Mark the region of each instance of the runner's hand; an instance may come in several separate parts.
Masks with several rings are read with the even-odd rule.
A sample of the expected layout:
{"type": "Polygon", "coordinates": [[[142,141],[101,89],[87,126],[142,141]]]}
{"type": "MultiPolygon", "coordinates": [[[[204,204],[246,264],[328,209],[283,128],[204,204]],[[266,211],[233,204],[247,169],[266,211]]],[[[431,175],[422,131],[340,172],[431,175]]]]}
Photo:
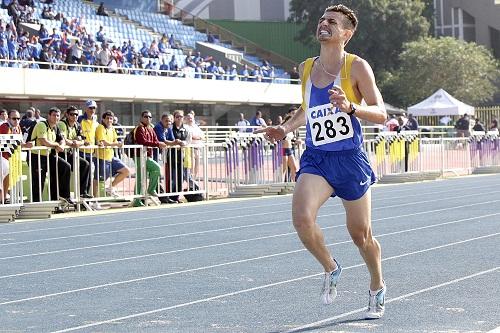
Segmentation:
{"type": "Polygon", "coordinates": [[[264,138],[272,142],[282,140],[286,135],[286,133],[284,127],[280,126],[272,126],[264,128],[258,129],[253,132],[255,134],[264,133],[264,138]]]}
{"type": "Polygon", "coordinates": [[[350,108],[350,102],[346,97],[344,92],[341,87],[335,85],[327,92],[330,94],[329,99],[332,105],[335,107],[339,108],[341,112],[348,113],[351,111],[350,108]]]}

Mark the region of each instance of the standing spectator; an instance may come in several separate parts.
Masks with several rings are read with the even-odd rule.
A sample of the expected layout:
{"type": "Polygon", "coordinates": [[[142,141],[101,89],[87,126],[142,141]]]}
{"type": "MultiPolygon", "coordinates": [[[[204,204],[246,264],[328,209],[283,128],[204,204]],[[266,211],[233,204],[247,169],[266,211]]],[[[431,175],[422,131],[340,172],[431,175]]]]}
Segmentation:
{"type": "Polygon", "coordinates": [[[36,122],[35,114],[35,110],[32,106],[25,111],[25,114],[20,122],[20,124],[21,130],[23,134],[27,134],[29,128],[36,122]]]}
{"type": "MultiPolygon", "coordinates": [[[[159,141],[155,132],[151,125],[152,115],[150,111],[146,110],[141,113],[141,120],[136,129],[135,134],[135,140],[136,144],[142,145],[147,147],[146,170],[149,183],[147,190],[148,195],[157,196],[157,191],[160,174],[160,166],[152,157],[152,147],[157,147],[163,150],[166,146],[165,143],[159,141]]],[[[138,194],[142,192],[142,183],[140,169],[141,171],[141,161],[139,157],[135,158],[136,166],[136,193],[138,194]]],[[[136,199],[134,202],[134,207],[144,206],[141,200],[136,199]]]]}
{"type": "MultiPolygon", "coordinates": [[[[98,148],[97,157],[96,173],[94,178],[104,182],[110,177],[114,177],[112,181],[109,189],[107,189],[106,194],[116,198],[119,194],[116,189],[116,186],[122,182],[130,173],[130,169],[119,159],[114,156],[114,147],[122,147],[123,143],[118,141],[116,132],[113,126],[114,114],[110,111],[105,111],[102,116],[102,122],[97,127],[95,137],[97,144],[104,148],[98,148]]],[[[94,182],[94,193],[97,193],[97,184],[94,182]]]]}
{"type": "MultiPolygon", "coordinates": [[[[6,152],[3,152],[1,158],[1,166],[0,175],[2,178],[0,185],[0,203],[4,203],[7,198],[7,194],[9,187],[9,164],[10,154],[6,152]]],[[[0,125],[0,134],[22,134],[21,128],[19,124],[20,120],[20,115],[18,111],[13,109],[8,112],[8,121],[0,125]]],[[[32,148],[32,143],[30,142],[20,144],[24,148],[32,148]]]]}
{"type": "Polygon", "coordinates": [[[37,108],[36,108],[34,113],[35,119],[37,122],[44,121],[47,119],[43,117],[41,115],[41,110],[37,108]]]}
{"type": "Polygon", "coordinates": [[[65,141],[61,134],[57,125],[60,119],[60,110],[54,107],[49,110],[47,121],[39,121],[35,126],[30,140],[35,140],[35,146],[43,146],[51,148],[50,152],[46,149],[41,150],[36,154],[31,154],[32,200],[33,202],[42,201],[41,195],[43,192],[47,170],[50,169],[49,178],[50,176],[50,200],[62,200],[70,204],[75,204],[70,197],[70,187],[71,165],[58,155],[64,152],[65,141]]]}
{"type": "Polygon", "coordinates": [[[457,130],[457,136],[460,137],[469,137],[470,135],[470,119],[468,115],[469,114],[464,114],[463,116],[458,119],[455,125],[455,129],[457,130]]]}
{"type": "Polygon", "coordinates": [[[472,131],[486,132],[485,126],[483,124],[480,120],[481,119],[477,118],[475,120],[475,124],[472,129],[474,130],[472,131]]]}
{"type": "MultiPolygon", "coordinates": [[[[95,137],[97,127],[99,124],[97,123],[95,115],[97,106],[96,102],[92,100],[87,100],[85,104],[85,111],[83,115],[78,118],[78,121],[81,125],[82,133],[82,137],[84,141],[84,146],[94,145],[96,144],[95,137]]],[[[94,152],[94,148],[84,148],[79,151],[81,157],[87,160],[92,168],[95,157],[93,156],[94,152]]],[[[100,209],[99,205],[96,201],[94,209],[100,209]]],[[[93,187],[96,188],[97,184],[93,187]]]]}
{"type": "Polygon", "coordinates": [[[207,38],[207,42],[210,43],[215,43],[215,39],[213,35],[209,32],[208,31],[207,38]]]}
{"type": "MultiPolygon", "coordinates": [[[[294,138],[295,140],[294,132],[289,132],[282,141],[283,170],[285,182],[291,182],[295,181],[297,169],[299,164],[295,157],[295,153],[293,145],[294,138]]],[[[292,118],[292,114],[288,114],[280,125],[284,124],[292,118]]]]}
{"type": "MultiPolygon", "coordinates": [[[[183,181],[185,178],[185,174],[183,166],[183,158],[189,158],[186,156],[184,156],[184,149],[180,148],[170,149],[169,159],[170,171],[169,178],[171,182],[170,185],[170,192],[182,192],[182,187],[183,181]]],[[[180,146],[182,147],[186,145],[190,142],[190,135],[188,130],[184,126],[183,122],[184,116],[184,112],[181,110],[176,110],[174,113],[174,123],[172,127],[172,131],[175,139],[180,140],[180,146]]],[[[175,201],[180,202],[178,195],[174,196],[169,197],[175,201]]]]}
{"type": "Polygon", "coordinates": [[[199,148],[203,146],[204,133],[196,123],[193,110],[185,116],[184,122],[186,127],[190,133],[191,138],[191,142],[189,142],[193,145],[192,152],[192,167],[194,176],[196,179],[199,175],[199,172],[201,156],[201,149],[199,148]]]}
{"type": "Polygon", "coordinates": [[[390,117],[390,118],[385,124],[386,127],[388,131],[398,131],[399,129],[399,123],[395,115],[393,113],[390,117]]]}
{"type": "Polygon", "coordinates": [[[79,115],[78,110],[75,106],[68,106],[66,113],[66,117],[61,121],[58,124],[61,134],[64,137],[66,145],[72,148],[65,153],[65,159],[71,166],[73,173],[75,169],[73,162],[76,157],[78,163],[80,178],[80,188],[79,190],[81,198],[88,199],[94,197],[90,195],[91,173],[91,167],[89,161],[79,156],[77,157],[74,156],[74,149],[77,149],[84,145],[84,141],[82,135],[81,125],[77,121],[79,115]]]}
{"type": "Polygon", "coordinates": [[[8,117],[8,113],[7,109],[1,109],[0,112],[0,125],[6,122],[7,122],[8,117]]]}
{"type": "MultiPolygon", "coordinates": [[[[182,141],[175,139],[172,128],[173,120],[173,116],[169,114],[163,114],[160,121],[155,125],[154,129],[156,134],[159,141],[165,143],[167,147],[171,147],[176,145],[180,146],[182,143],[182,141]]],[[[170,167],[169,162],[171,162],[169,158],[167,158],[164,165],[165,171],[165,193],[170,189],[170,167]]],[[[168,197],[160,197],[160,201],[164,203],[177,203],[177,202],[168,197]]],[[[154,160],[158,161],[157,155],[154,160]]]]}
{"type": "Polygon", "coordinates": [[[293,67],[292,71],[289,73],[290,79],[292,84],[299,84],[299,80],[300,78],[299,73],[297,69],[297,67],[293,67]]]}
{"type": "Polygon", "coordinates": [[[259,110],[257,110],[255,117],[253,117],[250,121],[250,125],[252,126],[256,126],[267,127],[265,120],[262,117],[262,112],[259,110]]]}
{"type": "Polygon", "coordinates": [[[498,133],[499,129],[498,131],[498,121],[495,117],[491,122],[489,129],[491,131],[496,131],[498,133]]]}
{"type": "Polygon", "coordinates": [[[246,127],[250,126],[250,122],[249,121],[245,119],[245,117],[243,113],[240,113],[240,118],[236,124],[234,125],[238,127],[238,131],[241,133],[242,133],[247,131],[246,127]]]}
{"type": "Polygon", "coordinates": [[[408,130],[417,131],[419,126],[417,119],[411,114],[409,114],[409,117],[406,123],[403,127],[403,130],[408,130]]]}

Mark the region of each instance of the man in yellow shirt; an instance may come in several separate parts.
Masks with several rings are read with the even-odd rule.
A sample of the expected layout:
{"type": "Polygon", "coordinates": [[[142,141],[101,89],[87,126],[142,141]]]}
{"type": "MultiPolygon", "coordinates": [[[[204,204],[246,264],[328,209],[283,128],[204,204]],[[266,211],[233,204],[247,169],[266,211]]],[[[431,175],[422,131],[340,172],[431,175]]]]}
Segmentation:
{"type": "MultiPolygon", "coordinates": [[[[85,104],[85,111],[83,115],[78,118],[78,122],[80,123],[81,127],[82,137],[84,141],[84,146],[92,145],[96,144],[95,138],[95,134],[98,124],[95,114],[96,114],[97,106],[96,102],[92,100],[88,100],[85,104]]],[[[93,168],[95,157],[93,148],[84,148],[79,151],[80,156],[89,162],[93,172],[93,168]]],[[[94,182],[94,188],[97,188],[97,183],[94,182]]]]}
{"type": "Polygon", "coordinates": [[[43,191],[47,170],[50,170],[50,196],[51,200],[64,200],[71,204],[75,204],[70,197],[70,184],[71,166],[58,154],[64,152],[65,142],[57,126],[60,118],[60,109],[53,107],[49,111],[47,120],[41,121],[36,124],[31,135],[31,140],[35,140],[35,146],[43,146],[53,148],[49,149],[34,150],[30,160],[32,176],[32,201],[42,201],[41,194],[43,191]]]}
{"type": "MultiPolygon", "coordinates": [[[[67,145],[72,148],[79,148],[85,144],[81,131],[81,125],[77,122],[78,116],[78,110],[74,105],[67,108],[65,119],[59,122],[58,126],[65,140],[67,145]]],[[[78,163],[80,178],[80,197],[86,199],[93,198],[89,193],[91,176],[90,178],[91,169],[89,161],[81,157],[78,157],[78,163]]],[[[65,156],[66,161],[72,165],[72,171],[73,169],[74,152],[71,148],[65,156]]]]}
{"type": "MultiPolygon", "coordinates": [[[[117,134],[112,124],[113,124],[114,114],[110,111],[106,111],[102,116],[102,123],[98,125],[95,134],[95,138],[98,145],[104,148],[97,148],[97,154],[95,178],[101,181],[106,181],[110,176],[114,177],[111,184],[111,188],[106,193],[114,197],[120,196],[116,190],[116,186],[124,180],[130,173],[130,171],[120,159],[114,157],[114,147],[121,147],[124,143],[117,141],[117,134]]],[[[97,193],[97,188],[95,183],[94,191],[97,193]]]]}

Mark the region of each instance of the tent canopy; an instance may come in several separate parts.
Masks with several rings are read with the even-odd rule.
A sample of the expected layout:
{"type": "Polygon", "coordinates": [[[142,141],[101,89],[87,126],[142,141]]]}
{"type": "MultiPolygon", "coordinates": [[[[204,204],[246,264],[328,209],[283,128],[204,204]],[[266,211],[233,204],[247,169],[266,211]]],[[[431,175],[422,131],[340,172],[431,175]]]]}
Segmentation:
{"type": "Polygon", "coordinates": [[[445,91],[444,89],[440,89],[423,101],[408,108],[408,112],[416,116],[430,116],[463,115],[463,114],[474,115],[474,107],[466,104],[456,99],[445,91]]]}

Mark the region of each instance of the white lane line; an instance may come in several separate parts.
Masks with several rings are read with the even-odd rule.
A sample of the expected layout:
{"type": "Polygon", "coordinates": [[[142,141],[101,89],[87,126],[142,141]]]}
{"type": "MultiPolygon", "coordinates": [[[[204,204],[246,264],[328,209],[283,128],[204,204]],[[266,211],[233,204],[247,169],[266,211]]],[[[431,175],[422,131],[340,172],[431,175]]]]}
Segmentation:
{"type": "MultiPolygon", "coordinates": [[[[101,232],[81,234],[65,236],[37,239],[33,240],[7,243],[0,243],[0,247],[5,246],[30,244],[58,240],[62,240],[80,238],[97,236],[101,235],[133,231],[168,227],[168,224],[164,225],[160,225],[145,227],[123,229],[101,232]]],[[[416,201],[405,203],[398,203],[398,204],[372,208],[372,211],[390,208],[399,208],[405,206],[410,206],[444,200],[459,199],[484,195],[484,193],[476,193],[474,194],[462,195],[451,197],[446,197],[434,198],[430,200],[416,201]]],[[[268,223],[239,226],[225,228],[206,231],[193,232],[167,236],[164,238],[170,238],[195,235],[214,232],[231,230],[271,224],[282,223],[289,220],[283,220],[268,223]]],[[[211,221],[230,219],[237,219],[242,216],[236,216],[234,217],[229,217],[189,222],[192,223],[204,223],[211,221]]],[[[286,212],[290,212],[289,208],[288,210],[262,213],[258,213],[251,215],[245,215],[248,216],[254,216],[267,215],[286,212]]],[[[343,212],[337,213],[322,215],[324,216],[333,216],[346,214],[343,212]]],[[[500,189],[499,191],[490,191],[489,194],[500,193],[500,189]]]]}
{"type": "MultiPolygon", "coordinates": [[[[0,260],[5,260],[37,256],[55,254],[83,250],[101,248],[111,246],[115,246],[127,244],[130,244],[147,241],[184,236],[186,234],[178,235],[161,236],[153,238],[140,239],[136,240],[103,244],[99,245],[90,246],[58,250],[35,253],[4,257],[0,257],[0,260]]],[[[464,205],[419,212],[381,218],[376,219],[372,219],[372,222],[380,221],[398,218],[407,217],[451,210],[459,208],[463,209],[464,208],[490,204],[493,203],[500,202],[500,200],[493,200],[495,201],[490,201],[464,205]]],[[[290,222],[290,219],[254,225],[250,225],[250,227],[277,223],[290,222]]],[[[335,214],[319,215],[318,218],[322,218],[337,215],[344,215],[344,213],[337,213],[335,214]]],[[[343,224],[326,227],[322,227],[322,229],[327,229],[346,226],[344,222],[343,224]]],[[[217,231],[221,229],[212,230],[214,229],[208,231],[199,233],[205,233],[217,231]]],[[[295,232],[282,234],[287,235],[295,234],[295,232]]],[[[234,228],[241,228],[246,226],[241,226],[239,227],[231,227],[234,228]]],[[[222,230],[226,232],[226,229],[222,230]]]]}
{"type": "MultiPolygon", "coordinates": [[[[186,307],[192,305],[229,297],[258,290],[264,289],[319,276],[324,273],[315,274],[282,281],[241,290],[189,302],[143,312],[88,324],[55,331],[52,333],[59,333],[73,331],[129,319],[135,318],[179,308],[186,307]]],[[[460,278],[456,279],[427,288],[393,298],[386,301],[387,303],[396,301],[445,286],[475,277],[500,270],[500,266],[497,267],[460,278]]],[[[491,237],[491,234],[471,239],[443,245],[436,247],[382,259],[382,261],[392,260],[394,259],[447,247],[487,237],[491,237]]],[[[366,310],[366,306],[340,315],[343,317],[366,310]]],[[[364,266],[364,263],[343,268],[346,269],[351,269],[364,266]]],[[[332,320],[339,317],[335,316],[313,324],[321,323],[332,320]]],[[[294,328],[291,332],[299,330],[299,328],[294,328]]],[[[499,235],[499,233],[493,235],[499,235]]]]}
{"type": "MultiPolygon", "coordinates": [[[[301,249],[278,253],[262,256],[244,259],[206,266],[150,276],[120,281],[71,290],[26,298],[22,299],[8,301],[0,303],[0,305],[14,304],[28,301],[75,293],[83,291],[95,290],[97,289],[143,281],[165,277],[215,268],[254,261],[303,252],[307,251],[303,248],[301,249]]],[[[472,218],[442,223],[438,225],[434,225],[416,228],[400,231],[377,235],[377,238],[400,234],[425,229],[477,219],[482,217],[478,217],[476,218],[472,218]]],[[[431,248],[429,249],[436,249],[463,243],[470,241],[492,237],[500,235],[500,232],[491,234],[477,237],[467,240],[459,241],[431,248]]],[[[414,251],[407,254],[394,256],[383,259],[383,261],[402,257],[412,254],[416,254],[431,251],[428,249],[414,251]]],[[[351,240],[327,244],[329,246],[352,243],[351,240]]],[[[350,268],[364,266],[365,264],[354,265],[350,268]]],[[[322,274],[307,275],[307,277],[317,276],[322,274]]],[[[489,214],[492,215],[500,215],[500,213],[495,214],[489,214]]]]}
{"type": "MultiPolygon", "coordinates": [[[[479,179],[496,177],[496,175],[477,175],[471,181],[469,177],[452,178],[441,180],[411,183],[389,184],[382,187],[373,186],[373,192],[386,191],[389,186],[390,188],[390,193],[396,193],[400,192],[404,193],[409,191],[414,194],[416,187],[424,187],[428,189],[438,188],[442,189],[453,188],[456,192],[457,186],[468,186],[472,181],[474,185],[483,184],[479,179]]],[[[24,224],[35,225],[41,223],[45,223],[48,221],[44,220],[24,221],[20,220],[14,224],[7,224],[1,227],[7,228],[10,227],[14,228],[24,224]]],[[[111,212],[107,214],[101,214],[100,217],[120,218],[121,215],[128,215],[131,213],[119,211],[121,212],[111,212]]],[[[217,204],[221,206],[232,205],[236,202],[241,202],[234,200],[218,203],[214,203],[214,201],[206,202],[208,204],[217,204]]],[[[106,224],[120,223],[134,221],[139,219],[131,219],[129,220],[121,220],[120,222],[112,221],[99,223],[99,225],[106,224]]],[[[208,211],[208,213],[224,211],[238,210],[242,208],[221,208],[214,211],[208,211]]],[[[71,216],[66,218],[59,218],[56,220],[50,222],[52,223],[57,223],[75,219],[71,216]]],[[[267,204],[259,206],[252,206],[252,208],[264,208],[273,205],[279,206],[281,203],[277,204],[267,204]]],[[[198,215],[200,212],[193,212],[191,213],[184,213],[176,215],[169,215],[171,216],[198,215]]],[[[265,198],[252,198],[248,200],[248,202],[259,201],[269,199],[265,198]]],[[[487,185],[479,187],[493,187],[490,180],[483,182],[487,185]]],[[[476,187],[465,188],[464,187],[459,188],[465,192],[476,187]]],[[[179,207],[175,207],[176,210],[188,208],[185,206],[181,206],[179,207]]],[[[64,226],[63,229],[68,228],[72,228],[73,226],[64,226]]],[[[85,216],[77,216],[76,218],[85,218],[85,216]]],[[[73,225],[76,227],[88,225],[73,225]]],[[[148,219],[140,218],[140,220],[146,220],[148,219]]],[[[289,196],[283,196],[283,198],[287,198],[289,196]]],[[[87,224],[90,226],[95,224],[87,224]]]]}
{"type": "MultiPolygon", "coordinates": [[[[82,227],[94,226],[97,225],[99,226],[111,224],[122,224],[126,222],[146,221],[151,219],[151,217],[145,217],[143,218],[127,219],[104,222],[84,224],[73,225],[25,230],[1,233],[0,235],[9,235],[45,231],[70,229],[82,227]]],[[[407,198],[452,192],[456,192],[456,188],[453,189],[442,191],[420,192],[406,195],[403,197],[407,198]]],[[[253,206],[245,207],[247,210],[252,211],[257,208],[266,208],[274,206],[281,206],[285,205],[290,206],[291,204],[288,200],[288,202],[258,206],[253,206]]],[[[176,217],[184,217],[194,215],[199,216],[201,212],[187,212],[185,213],[168,215],[169,219],[176,217]]],[[[182,222],[174,224],[163,224],[162,227],[168,227],[182,225],[186,224],[201,223],[206,221],[190,221],[186,222],[182,222]]],[[[372,199],[373,202],[396,199],[400,199],[401,195],[388,197],[377,197],[372,199]]],[[[490,184],[485,186],[477,186],[468,188],[464,190],[464,193],[470,190],[477,190],[491,187],[495,188],[496,187],[490,184]]],[[[222,211],[232,211],[234,210],[241,211],[241,207],[234,208],[222,209],[219,211],[204,211],[203,214],[208,213],[219,213],[222,211]]],[[[340,202],[324,207],[328,209],[343,206],[340,202]]],[[[242,215],[230,218],[238,218],[252,216],[255,214],[250,214],[248,215],[242,215]]],[[[287,211],[275,211],[273,212],[264,214],[273,214],[287,211]]],[[[212,220],[220,220],[229,219],[229,216],[224,218],[214,219],[212,220]]],[[[391,195],[399,191],[391,191],[391,195]]],[[[135,229],[127,229],[131,231],[135,229]]]]}
{"type": "Polygon", "coordinates": [[[491,329],[489,332],[486,333],[500,333],[500,326],[496,328],[495,327],[492,331],[491,329]]]}
{"type": "MultiPolygon", "coordinates": [[[[390,298],[386,300],[386,303],[390,303],[394,302],[417,295],[454,284],[460,282],[483,275],[495,272],[499,270],[500,266],[479,272],[439,284],[426,288],[415,291],[410,293],[404,294],[394,298],[390,298]]],[[[291,333],[309,329],[319,325],[322,325],[329,322],[355,314],[366,311],[366,307],[363,307],[331,317],[318,321],[301,326],[286,331],[283,333],[291,333]]],[[[58,331],[59,332],[64,332],[68,330],[58,331]]],[[[74,329],[80,329],[79,327],[74,329]]]]}

